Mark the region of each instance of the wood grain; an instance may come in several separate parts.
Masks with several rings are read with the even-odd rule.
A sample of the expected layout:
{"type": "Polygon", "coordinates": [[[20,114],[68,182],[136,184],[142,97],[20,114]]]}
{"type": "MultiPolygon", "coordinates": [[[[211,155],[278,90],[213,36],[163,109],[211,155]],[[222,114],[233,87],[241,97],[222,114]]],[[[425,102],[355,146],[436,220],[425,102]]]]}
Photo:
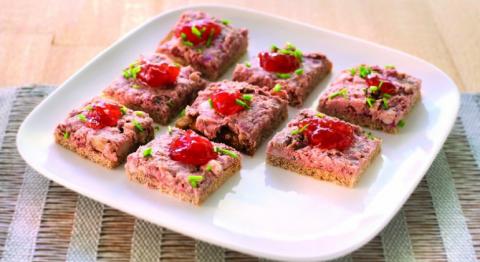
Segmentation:
{"type": "MultiPolygon", "coordinates": [[[[264,1],[252,0],[208,0],[201,3],[219,3],[252,8],[362,38],[405,51],[431,62],[449,74],[462,91],[480,91],[480,40],[480,1],[472,0],[451,1],[447,0],[431,0],[427,1],[407,0],[388,1],[376,0],[357,1],[351,0],[294,1],[284,0],[280,1],[268,0],[264,1]]],[[[47,0],[42,1],[26,0],[0,0],[0,6],[5,7],[0,10],[0,78],[0,87],[36,83],[60,84],[99,52],[110,45],[120,37],[149,18],[166,10],[188,4],[195,4],[197,1],[143,0],[47,0]]]]}

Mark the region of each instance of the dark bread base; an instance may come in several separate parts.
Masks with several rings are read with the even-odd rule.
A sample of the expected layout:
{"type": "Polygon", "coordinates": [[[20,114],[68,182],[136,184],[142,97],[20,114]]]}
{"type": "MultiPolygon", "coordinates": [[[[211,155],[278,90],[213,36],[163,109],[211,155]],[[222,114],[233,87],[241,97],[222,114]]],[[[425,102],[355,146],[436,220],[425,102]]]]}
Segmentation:
{"type": "Polygon", "coordinates": [[[188,194],[184,192],[180,192],[174,189],[163,184],[158,182],[158,180],[141,172],[131,172],[128,170],[126,170],[127,175],[131,181],[134,181],[143,185],[145,185],[149,188],[154,189],[178,199],[195,205],[199,205],[205,201],[208,197],[222,185],[232,176],[239,171],[241,167],[240,160],[237,160],[233,166],[225,170],[222,174],[213,184],[199,195],[188,194]]]}

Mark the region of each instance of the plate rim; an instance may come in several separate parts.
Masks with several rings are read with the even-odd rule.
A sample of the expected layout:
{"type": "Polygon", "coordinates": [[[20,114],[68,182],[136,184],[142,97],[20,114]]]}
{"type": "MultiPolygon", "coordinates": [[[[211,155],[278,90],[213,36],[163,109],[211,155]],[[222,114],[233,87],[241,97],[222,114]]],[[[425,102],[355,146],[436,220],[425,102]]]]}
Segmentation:
{"type": "Polygon", "coordinates": [[[404,205],[425,175],[443,146],[455,123],[460,107],[460,93],[457,85],[447,74],[436,66],[425,60],[400,50],[373,42],[357,37],[316,26],[277,15],[259,11],[248,8],[223,4],[192,4],[166,10],[158,14],[151,17],[144,22],[121,37],[94,57],[56,88],[31,111],[19,127],[16,137],[16,144],[18,152],[28,165],[44,176],[75,192],[115,208],[138,218],[144,219],[160,226],[169,228],[175,231],[193,238],[211,243],[220,246],[256,256],[265,257],[282,260],[311,261],[322,259],[329,259],[336,258],[351,253],[366,244],[378,234],[392,219],[404,205]],[[421,171],[422,175],[416,177],[415,186],[410,188],[407,194],[402,195],[398,202],[402,204],[395,207],[394,211],[384,216],[385,219],[373,230],[371,230],[369,235],[349,246],[338,251],[316,256],[301,256],[293,254],[287,255],[278,255],[274,253],[267,252],[237,244],[233,241],[229,242],[222,241],[208,235],[200,235],[200,233],[193,231],[184,230],[179,226],[172,223],[160,224],[151,220],[148,216],[136,214],[116,204],[106,203],[110,201],[100,201],[94,194],[86,193],[78,186],[74,184],[70,184],[64,179],[60,179],[42,167],[35,165],[27,155],[22,146],[18,141],[25,131],[26,125],[41,107],[48,103],[57,92],[61,92],[68,84],[73,81],[87,68],[88,68],[97,61],[102,59],[105,55],[125,40],[144,28],[144,27],[169,14],[194,9],[206,9],[210,8],[229,9],[238,12],[251,13],[271,19],[275,19],[301,26],[317,31],[352,41],[356,41],[389,51],[409,58],[430,66],[445,77],[455,89],[454,92],[455,97],[451,99],[453,109],[453,115],[448,123],[448,131],[438,140],[442,143],[437,144],[431,151],[435,153],[435,157],[432,157],[421,171]]]}

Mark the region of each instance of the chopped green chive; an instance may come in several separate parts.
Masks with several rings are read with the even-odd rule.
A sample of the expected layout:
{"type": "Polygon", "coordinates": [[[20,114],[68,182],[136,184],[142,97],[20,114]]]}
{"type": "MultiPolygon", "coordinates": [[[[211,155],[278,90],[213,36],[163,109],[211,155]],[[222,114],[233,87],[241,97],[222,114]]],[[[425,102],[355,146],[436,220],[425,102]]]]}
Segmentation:
{"type": "Polygon", "coordinates": [[[208,38],[206,43],[206,47],[210,47],[211,44],[214,36],[214,32],[216,31],[212,30],[211,30],[208,38]]]}
{"type": "Polygon", "coordinates": [[[134,124],[135,128],[139,130],[141,132],[145,131],[144,130],[144,129],[140,123],[135,119],[133,119],[132,123],[134,124]]]}
{"type": "Polygon", "coordinates": [[[137,63],[131,63],[129,67],[123,70],[123,77],[127,79],[136,79],[137,75],[141,70],[141,66],[137,63]]]}
{"type": "Polygon", "coordinates": [[[370,92],[374,92],[378,91],[379,87],[375,86],[370,86],[369,88],[370,92]]]}
{"type": "Polygon", "coordinates": [[[197,175],[189,175],[187,178],[187,179],[189,183],[192,187],[192,188],[196,188],[198,187],[198,183],[199,183],[203,180],[203,176],[197,175]]]}
{"type": "Polygon", "coordinates": [[[397,125],[397,126],[401,128],[405,127],[406,123],[402,120],[400,120],[397,125]]]}
{"type": "Polygon", "coordinates": [[[388,69],[395,69],[395,66],[393,65],[385,65],[385,68],[388,69]]]}
{"type": "Polygon", "coordinates": [[[140,117],[143,117],[144,116],[144,112],[140,111],[135,111],[135,114],[140,117]]]}
{"type": "Polygon", "coordinates": [[[386,93],[384,95],[383,93],[383,97],[387,99],[390,99],[391,97],[391,95],[386,93]]]}
{"type": "Polygon", "coordinates": [[[246,62],[245,65],[248,69],[249,68],[251,67],[251,63],[250,62],[246,62]]]}
{"type": "Polygon", "coordinates": [[[243,101],[239,99],[237,99],[235,100],[236,104],[237,104],[245,108],[245,109],[249,109],[249,105],[247,104],[243,101]]]}
{"type": "Polygon", "coordinates": [[[218,147],[216,147],[215,146],[214,151],[223,155],[227,155],[233,158],[238,158],[238,155],[232,151],[222,148],[218,147]]]}
{"type": "Polygon", "coordinates": [[[298,49],[294,51],[294,56],[301,61],[303,60],[303,53],[299,50],[298,49]]]}
{"type": "Polygon", "coordinates": [[[127,107],[123,106],[122,107],[121,105],[120,110],[123,116],[124,115],[127,113],[128,109],[127,107]]]}
{"type": "Polygon", "coordinates": [[[389,98],[383,97],[382,100],[382,104],[384,109],[388,109],[389,108],[388,99],[389,98]]]}
{"type": "Polygon", "coordinates": [[[272,45],[270,49],[272,53],[273,52],[275,52],[280,49],[275,45],[272,45]]]}
{"type": "Polygon", "coordinates": [[[181,42],[186,46],[193,47],[193,43],[189,41],[184,40],[184,41],[181,42]]]}
{"type": "Polygon", "coordinates": [[[224,19],[220,21],[223,23],[221,24],[228,25],[232,22],[230,20],[224,19]]]}
{"type": "Polygon", "coordinates": [[[342,96],[346,98],[348,95],[348,90],[345,88],[343,88],[338,91],[329,95],[329,99],[332,99],[339,96],[342,96]]]}
{"type": "Polygon", "coordinates": [[[141,88],[140,85],[136,84],[132,84],[131,87],[135,89],[140,89],[141,88]]]}
{"type": "Polygon", "coordinates": [[[367,77],[372,72],[371,68],[367,66],[361,65],[358,69],[360,77],[363,78],[367,77]]]}
{"type": "Polygon", "coordinates": [[[170,126],[168,126],[167,129],[168,134],[171,135],[173,131],[173,128],[170,126]]]}
{"type": "Polygon", "coordinates": [[[310,124],[307,124],[302,127],[297,129],[296,129],[291,132],[292,135],[296,135],[304,132],[309,125],[310,124]]]}
{"type": "Polygon", "coordinates": [[[179,116],[181,117],[185,116],[186,110],[186,108],[185,108],[180,112],[179,116]]]}
{"type": "Polygon", "coordinates": [[[89,105],[85,107],[85,110],[90,111],[94,108],[93,107],[92,105],[89,105]]]}
{"type": "Polygon", "coordinates": [[[143,157],[151,157],[152,155],[152,149],[153,148],[149,147],[143,150],[143,157]]]}
{"type": "Polygon", "coordinates": [[[69,139],[70,135],[71,134],[67,131],[66,131],[63,136],[65,140],[66,139],[69,139]]]}
{"type": "Polygon", "coordinates": [[[296,48],[294,45],[289,42],[286,42],[285,45],[286,45],[286,49],[295,50],[296,48]]]}
{"type": "Polygon", "coordinates": [[[325,116],[325,114],[321,113],[317,113],[316,116],[320,118],[324,118],[325,116]]]}
{"type": "Polygon", "coordinates": [[[182,65],[176,62],[175,62],[172,64],[176,67],[180,68],[181,66],[182,65]]]}
{"type": "Polygon", "coordinates": [[[375,138],[371,132],[367,132],[366,135],[368,139],[372,140],[376,139],[375,138]]]}
{"type": "Polygon", "coordinates": [[[282,88],[282,86],[281,85],[277,83],[274,87],[273,90],[275,92],[280,92],[282,88]]]}
{"type": "Polygon", "coordinates": [[[205,171],[207,172],[211,172],[212,171],[212,167],[209,163],[206,167],[205,171]]]}
{"type": "Polygon", "coordinates": [[[185,33],[181,33],[180,37],[181,35],[181,39],[186,40],[187,39],[187,35],[185,33]]]}
{"type": "Polygon", "coordinates": [[[191,30],[192,34],[193,34],[199,38],[203,37],[202,36],[202,32],[194,25],[191,28],[191,30]]]}
{"type": "Polygon", "coordinates": [[[242,97],[243,100],[247,101],[251,101],[253,97],[253,95],[251,94],[244,94],[242,97]]]}
{"type": "Polygon", "coordinates": [[[277,73],[276,76],[281,79],[287,79],[291,77],[291,75],[287,73],[277,73]]]}
{"type": "Polygon", "coordinates": [[[367,97],[366,100],[366,104],[367,104],[369,108],[371,108],[375,102],[375,99],[371,98],[372,97],[367,97]]]}
{"type": "Polygon", "coordinates": [[[298,75],[302,75],[304,73],[304,69],[300,69],[302,68],[295,70],[295,74],[298,75]]]}
{"type": "Polygon", "coordinates": [[[380,87],[385,83],[382,81],[380,81],[378,87],[378,88],[382,88],[380,87]]]}
{"type": "Polygon", "coordinates": [[[214,108],[212,99],[210,98],[209,97],[208,102],[211,108],[214,108]]]}
{"type": "Polygon", "coordinates": [[[80,121],[82,122],[86,122],[87,120],[84,114],[78,114],[77,116],[80,121]]]}
{"type": "Polygon", "coordinates": [[[351,68],[350,71],[351,76],[355,76],[357,70],[355,69],[357,68],[351,68]]]}

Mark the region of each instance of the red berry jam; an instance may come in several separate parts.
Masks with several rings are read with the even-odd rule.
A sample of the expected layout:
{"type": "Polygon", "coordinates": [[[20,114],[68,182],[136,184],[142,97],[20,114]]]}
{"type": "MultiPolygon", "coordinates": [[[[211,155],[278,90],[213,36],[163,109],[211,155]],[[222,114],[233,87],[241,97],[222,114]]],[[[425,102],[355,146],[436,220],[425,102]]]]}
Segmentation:
{"type": "Polygon", "coordinates": [[[85,124],[89,127],[95,129],[101,129],[108,126],[116,126],[119,119],[121,118],[122,114],[119,106],[117,105],[101,102],[99,102],[91,107],[91,108],[86,115],[87,120],[85,124]]]}
{"type": "Polygon", "coordinates": [[[166,63],[157,64],[149,63],[144,62],[141,66],[141,69],[137,76],[140,81],[149,86],[154,88],[161,87],[174,84],[175,83],[180,72],[180,67],[170,65],[166,63]]]}
{"type": "Polygon", "coordinates": [[[197,165],[197,166],[206,164],[209,161],[218,157],[218,154],[214,151],[214,147],[212,143],[207,139],[198,135],[191,130],[187,130],[184,135],[178,137],[170,144],[169,153],[171,159],[186,164],[197,165]]]}
{"type": "Polygon", "coordinates": [[[223,91],[219,91],[211,96],[211,105],[216,112],[224,116],[232,115],[245,110],[245,106],[239,105],[246,102],[242,100],[242,95],[239,91],[231,92],[223,91]],[[240,104],[239,101],[237,101],[240,100],[240,104]]]}
{"type": "Polygon", "coordinates": [[[202,44],[206,44],[208,47],[214,39],[220,34],[222,29],[220,25],[210,20],[199,20],[190,23],[178,28],[175,33],[175,37],[182,39],[184,43],[189,43],[194,46],[202,44]]]}
{"type": "Polygon", "coordinates": [[[396,93],[396,89],[395,85],[391,82],[387,80],[380,79],[379,75],[375,75],[369,74],[365,79],[366,82],[368,86],[375,86],[379,87],[379,89],[380,93],[385,94],[393,95],[396,93]]]}
{"type": "Polygon", "coordinates": [[[300,121],[296,125],[300,129],[304,128],[302,133],[305,137],[310,145],[316,146],[325,149],[331,149],[344,150],[348,148],[352,145],[353,141],[353,130],[351,126],[338,120],[315,117],[311,117],[300,121]],[[305,128],[306,124],[308,126],[305,128]]]}
{"type": "Polygon", "coordinates": [[[265,70],[269,72],[282,73],[290,73],[294,71],[300,67],[300,62],[298,58],[293,55],[277,53],[278,52],[262,52],[258,54],[260,62],[260,66],[265,70]]]}

